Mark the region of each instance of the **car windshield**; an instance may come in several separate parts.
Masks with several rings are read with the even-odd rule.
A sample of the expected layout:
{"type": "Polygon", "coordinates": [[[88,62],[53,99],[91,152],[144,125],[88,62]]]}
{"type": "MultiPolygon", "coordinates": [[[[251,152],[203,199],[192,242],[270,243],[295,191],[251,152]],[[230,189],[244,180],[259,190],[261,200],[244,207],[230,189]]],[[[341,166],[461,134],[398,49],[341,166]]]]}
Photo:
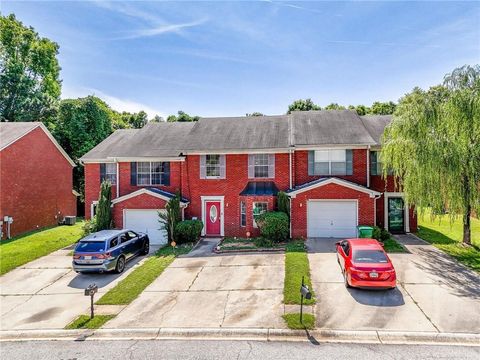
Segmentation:
{"type": "Polygon", "coordinates": [[[356,263],[385,263],[389,262],[384,252],[380,250],[358,250],[354,252],[353,257],[353,261],[356,263]]]}
{"type": "Polygon", "coordinates": [[[89,242],[87,241],[82,241],[77,244],[75,251],[82,252],[100,252],[105,250],[105,243],[102,241],[89,242]]]}

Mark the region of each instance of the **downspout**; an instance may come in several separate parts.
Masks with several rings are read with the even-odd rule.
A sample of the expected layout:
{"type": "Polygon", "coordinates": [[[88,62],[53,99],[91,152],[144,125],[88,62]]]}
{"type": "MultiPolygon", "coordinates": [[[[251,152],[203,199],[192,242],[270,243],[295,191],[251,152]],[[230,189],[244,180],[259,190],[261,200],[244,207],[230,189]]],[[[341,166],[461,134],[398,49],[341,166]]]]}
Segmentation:
{"type": "Polygon", "coordinates": [[[119,196],[119,181],[120,183],[119,178],[119,164],[116,158],[115,157],[116,167],[116,195],[117,199],[119,196]]]}
{"type": "Polygon", "coordinates": [[[370,162],[369,157],[370,159],[370,145],[368,145],[367,150],[367,188],[370,188],[370,162]]]}
{"type": "Polygon", "coordinates": [[[292,157],[292,149],[290,149],[289,152],[289,188],[292,189],[292,157]]]}
{"type": "Polygon", "coordinates": [[[374,197],[374,226],[377,226],[377,215],[376,211],[377,207],[376,204],[378,199],[380,199],[382,195],[381,194],[379,195],[374,197]]]}
{"type": "Polygon", "coordinates": [[[292,205],[292,200],[290,196],[289,197],[289,234],[290,240],[292,237],[292,205]]]}

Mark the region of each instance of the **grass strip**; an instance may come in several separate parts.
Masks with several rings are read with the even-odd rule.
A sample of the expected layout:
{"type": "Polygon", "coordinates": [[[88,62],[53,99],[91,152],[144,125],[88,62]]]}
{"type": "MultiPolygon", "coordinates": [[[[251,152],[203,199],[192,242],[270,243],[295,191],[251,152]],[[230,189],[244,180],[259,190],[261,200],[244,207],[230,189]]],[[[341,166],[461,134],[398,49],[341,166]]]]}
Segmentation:
{"type": "Polygon", "coordinates": [[[83,221],[78,221],[75,225],[71,226],[63,225],[31,232],[11,239],[0,242],[0,276],[16,268],[29,262],[63,248],[72,244],[79,240],[83,235],[83,221]]]}
{"type": "Polygon", "coordinates": [[[158,250],[154,255],[150,257],[141,265],[135,269],[124,279],[111,289],[95,303],[99,305],[126,305],[130,303],[139,296],[148,285],[149,285],[172,263],[176,256],[187,253],[193,248],[191,244],[183,246],[179,246],[176,248],[167,245],[158,250]]]}
{"type": "Polygon", "coordinates": [[[97,329],[101,327],[108,321],[115,317],[117,315],[97,315],[91,320],[89,315],[81,315],[65,327],[65,329],[97,329]]]}
{"type": "Polygon", "coordinates": [[[305,314],[304,312],[302,319],[302,323],[300,323],[300,314],[298,313],[289,313],[291,314],[286,314],[282,316],[286,323],[289,329],[294,329],[298,330],[299,329],[301,330],[306,329],[311,330],[315,328],[315,316],[311,314],[305,314]]]}
{"type": "Polygon", "coordinates": [[[384,241],[383,244],[384,246],[384,250],[388,253],[402,253],[406,252],[406,249],[394,239],[391,236],[389,239],[384,241]]]}
{"type": "Polygon", "coordinates": [[[285,263],[284,299],[284,304],[300,304],[301,299],[300,290],[303,275],[305,278],[305,283],[309,288],[312,293],[312,298],[309,300],[304,299],[304,305],[315,304],[315,295],[311,283],[309,262],[305,247],[303,240],[295,240],[286,244],[285,263]]]}

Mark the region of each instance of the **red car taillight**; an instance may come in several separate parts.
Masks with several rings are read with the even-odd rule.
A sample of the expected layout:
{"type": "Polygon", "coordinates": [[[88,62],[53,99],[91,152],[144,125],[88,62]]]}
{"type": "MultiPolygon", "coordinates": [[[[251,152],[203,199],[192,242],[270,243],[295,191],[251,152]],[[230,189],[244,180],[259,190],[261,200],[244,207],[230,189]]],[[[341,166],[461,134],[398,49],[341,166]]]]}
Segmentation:
{"type": "Polygon", "coordinates": [[[111,254],[107,252],[108,253],[103,254],[100,254],[96,255],[96,258],[99,259],[109,259],[111,254]]]}
{"type": "Polygon", "coordinates": [[[361,270],[354,268],[350,268],[351,272],[351,274],[361,279],[368,279],[368,272],[363,271],[365,270],[361,270]]]}
{"type": "Polygon", "coordinates": [[[81,256],[79,255],[73,255],[73,259],[80,259],[81,256]]]}

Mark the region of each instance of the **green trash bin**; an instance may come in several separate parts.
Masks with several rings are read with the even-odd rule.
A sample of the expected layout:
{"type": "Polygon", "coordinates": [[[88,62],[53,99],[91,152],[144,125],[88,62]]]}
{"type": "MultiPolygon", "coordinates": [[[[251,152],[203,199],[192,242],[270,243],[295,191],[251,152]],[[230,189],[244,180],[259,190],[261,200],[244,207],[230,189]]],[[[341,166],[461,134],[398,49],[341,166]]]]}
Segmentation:
{"type": "Polygon", "coordinates": [[[358,226],[357,229],[358,237],[361,238],[373,238],[373,227],[369,226],[366,226],[362,225],[363,226],[358,226]]]}

